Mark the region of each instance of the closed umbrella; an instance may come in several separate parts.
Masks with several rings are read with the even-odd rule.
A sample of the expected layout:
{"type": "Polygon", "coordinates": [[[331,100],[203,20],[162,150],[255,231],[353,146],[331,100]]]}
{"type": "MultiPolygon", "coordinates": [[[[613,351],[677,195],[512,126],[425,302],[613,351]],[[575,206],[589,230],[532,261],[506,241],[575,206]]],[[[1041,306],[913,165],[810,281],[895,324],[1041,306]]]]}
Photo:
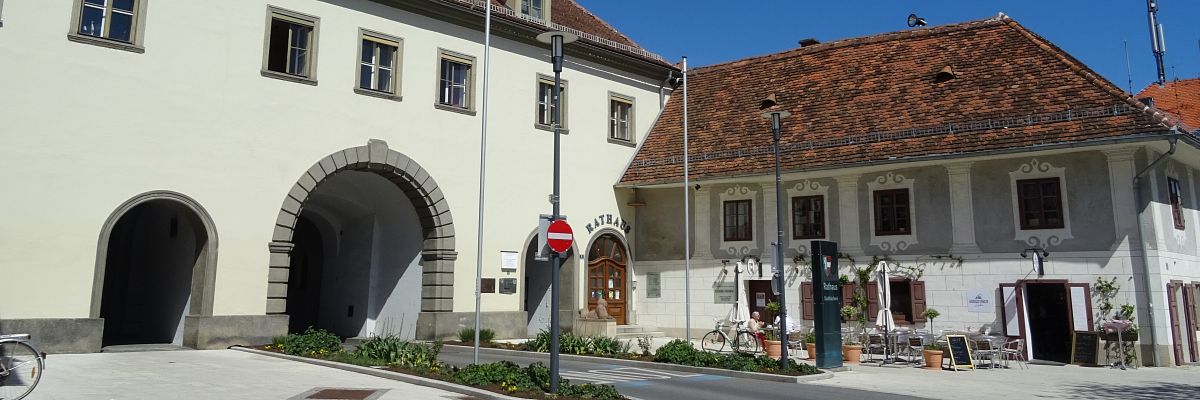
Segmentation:
{"type": "Polygon", "coordinates": [[[889,273],[888,264],[885,262],[880,262],[876,274],[876,279],[879,308],[876,321],[876,326],[880,329],[886,332],[892,331],[895,327],[895,325],[890,308],[891,302],[891,297],[889,281],[888,277],[889,273]]]}

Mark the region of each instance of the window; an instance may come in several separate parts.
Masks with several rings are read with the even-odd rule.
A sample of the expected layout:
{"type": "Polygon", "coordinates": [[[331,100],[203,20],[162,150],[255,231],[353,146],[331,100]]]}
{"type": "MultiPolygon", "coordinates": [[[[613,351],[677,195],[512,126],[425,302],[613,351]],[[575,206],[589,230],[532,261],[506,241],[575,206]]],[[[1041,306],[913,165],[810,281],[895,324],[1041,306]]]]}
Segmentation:
{"type": "Polygon", "coordinates": [[[610,93],[610,118],[609,137],[610,141],[633,143],[633,117],[634,101],[631,97],[610,93]]]}
{"type": "Polygon", "coordinates": [[[358,67],[358,83],[356,92],[381,97],[399,99],[399,74],[401,39],[365,30],[360,29],[360,43],[358,67]]]}
{"type": "Polygon", "coordinates": [[[473,99],[472,95],[474,58],[452,52],[441,50],[439,60],[439,77],[437,105],[444,109],[459,111],[465,110],[469,111],[473,109],[473,99]]]}
{"type": "Polygon", "coordinates": [[[896,235],[908,235],[911,231],[910,220],[909,189],[893,189],[891,190],[880,190],[874,192],[875,236],[896,235]]]}
{"type": "Polygon", "coordinates": [[[543,7],[545,0],[521,0],[521,14],[522,14],[531,18],[540,20],[544,19],[543,7]]]}
{"type": "Polygon", "coordinates": [[[1043,229],[1055,229],[1064,227],[1060,189],[1060,181],[1058,177],[1046,178],[1020,180],[1016,182],[1018,193],[1018,203],[1020,219],[1020,228],[1024,230],[1043,229]]]}
{"type": "MultiPolygon", "coordinates": [[[[891,309],[895,324],[910,324],[928,321],[923,315],[927,307],[925,284],[922,280],[898,279],[892,278],[887,283],[891,291],[891,309]]],[[[815,295],[812,282],[801,282],[801,307],[802,319],[811,320],[815,319],[814,296],[821,293],[818,289],[815,295]]],[[[878,312],[880,308],[877,292],[878,280],[867,283],[865,290],[867,294],[867,314],[873,318],[878,312]]],[[[855,281],[841,286],[841,292],[843,304],[851,304],[854,300],[854,292],[857,285],[855,281]]]]}
{"type": "MultiPolygon", "coordinates": [[[[539,75],[537,82],[537,97],[536,112],[537,114],[535,127],[546,130],[553,130],[552,115],[554,108],[553,94],[554,90],[554,84],[553,77],[539,75]]],[[[560,118],[561,127],[564,131],[567,127],[567,81],[561,81],[562,85],[561,98],[561,104],[563,108],[560,118]]]]}
{"type": "Polygon", "coordinates": [[[268,28],[264,56],[263,75],[315,84],[318,22],[318,18],[280,9],[269,7],[268,28]]]}
{"type": "Polygon", "coordinates": [[[1168,178],[1168,185],[1169,199],[1171,206],[1172,214],[1175,228],[1181,230],[1185,229],[1185,223],[1183,215],[1183,211],[1180,184],[1178,180],[1174,178],[1168,178]]]}
{"type": "Polygon", "coordinates": [[[141,19],[144,14],[146,0],[74,0],[71,33],[67,35],[69,40],[136,52],[143,52],[141,33],[143,24],[141,19]]]}
{"type": "Polygon", "coordinates": [[[753,240],[752,231],[752,213],[751,200],[724,201],[724,241],[749,241],[753,240]]]}
{"type": "Polygon", "coordinates": [[[824,216],[824,207],[823,196],[810,196],[792,197],[792,230],[794,239],[819,239],[825,237],[824,216]]]}

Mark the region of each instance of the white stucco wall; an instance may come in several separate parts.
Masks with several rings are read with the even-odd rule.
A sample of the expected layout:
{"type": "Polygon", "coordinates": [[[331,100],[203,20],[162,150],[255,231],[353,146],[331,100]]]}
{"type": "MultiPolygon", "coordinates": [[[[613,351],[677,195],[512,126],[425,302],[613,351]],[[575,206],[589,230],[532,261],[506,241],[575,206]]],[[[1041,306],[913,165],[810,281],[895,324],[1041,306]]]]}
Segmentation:
{"type": "MultiPolygon", "coordinates": [[[[145,54],[67,41],[72,11],[70,2],[12,1],[5,3],[5,23],[0,38],[0,159],[8,178],[0,205],[5,227],[0,230],[0,275],[5,276],[7,299],[33,299],[51,294],[56,301],[0,302],[1,318],[53,318],[88,317],[98,236],[102,224],[122,201],[149,190],[171,190],[193,197],[211,214],[220,240],[213,310],[216,315],[263,314],[267,295],[268,244],[281,203],[297,178],[323,156],[379,138],[417,162],[438,182],[449,203],[456,227],[455,311],[473,310],[481,117],[434,109],[438,48],[475,56],[482,68],[482,33],[363,0],[339,3],[298,0],[276,0],[271,5],[321,17],[316,87],[261,76],[266,1],[152,2],[146,11],[145,54]],[[404,38],[400,102],[354,94],[358,28],[362,27],[404,38]]],[[[551,74],[544,48],[494,38],[488,146],[488,180],[483,257],[485,277],[506,277],[499,270],[500,250],[521,251],[539,213],[549,213],[551,133],[533,128],[536,74],[551,74]]],[[[631,77],[610,67],[571,61],[562,76],[570,82],[568,101],[570,134],[563,137],[563,213],[581,217],[619,211],[612,187],[635,148],[607,142],[608,92],[636,97],[636,140],[641,141],[659,111],[658,77],[631,77]]],[[[483,310],[520,310],[518,295],[485,294],[483,310]]],[[[474,86],[479,94],[482,70],[474,86]]]]}

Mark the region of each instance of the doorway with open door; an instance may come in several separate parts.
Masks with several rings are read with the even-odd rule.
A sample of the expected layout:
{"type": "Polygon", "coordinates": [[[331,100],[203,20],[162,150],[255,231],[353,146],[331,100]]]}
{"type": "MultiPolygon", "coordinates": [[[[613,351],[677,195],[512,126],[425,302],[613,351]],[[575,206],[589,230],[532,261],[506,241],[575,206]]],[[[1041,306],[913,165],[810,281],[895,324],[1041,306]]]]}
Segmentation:
{"type": "Polygon", "coordinates": [[[1074,331],[1094,331],[1091,303],[1090,286],[1085,283],[1071,283],[1065,280],[1030,280],[1000,285],[1003,309],[1004,330],[1007,336],[1024,340],[1027,359],[1066,364],[1070,362],[1074,331]]]}

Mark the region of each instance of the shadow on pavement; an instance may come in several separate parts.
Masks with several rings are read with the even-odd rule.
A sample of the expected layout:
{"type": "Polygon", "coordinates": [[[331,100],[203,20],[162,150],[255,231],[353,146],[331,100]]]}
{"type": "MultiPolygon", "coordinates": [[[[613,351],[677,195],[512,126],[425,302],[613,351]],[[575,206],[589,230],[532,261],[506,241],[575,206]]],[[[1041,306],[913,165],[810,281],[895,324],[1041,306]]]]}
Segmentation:
{"type": "Polygon", "coordinates": [[[1200,385],[1158,382],[1133,385],[1091,384],[1067,384],[1062,386],[1062,392],[1058,394],[1063,398],[1076,399],[1097,399],[1101,398],[1132,399],[1189,400],[1200,398],[1200,385]]]}

